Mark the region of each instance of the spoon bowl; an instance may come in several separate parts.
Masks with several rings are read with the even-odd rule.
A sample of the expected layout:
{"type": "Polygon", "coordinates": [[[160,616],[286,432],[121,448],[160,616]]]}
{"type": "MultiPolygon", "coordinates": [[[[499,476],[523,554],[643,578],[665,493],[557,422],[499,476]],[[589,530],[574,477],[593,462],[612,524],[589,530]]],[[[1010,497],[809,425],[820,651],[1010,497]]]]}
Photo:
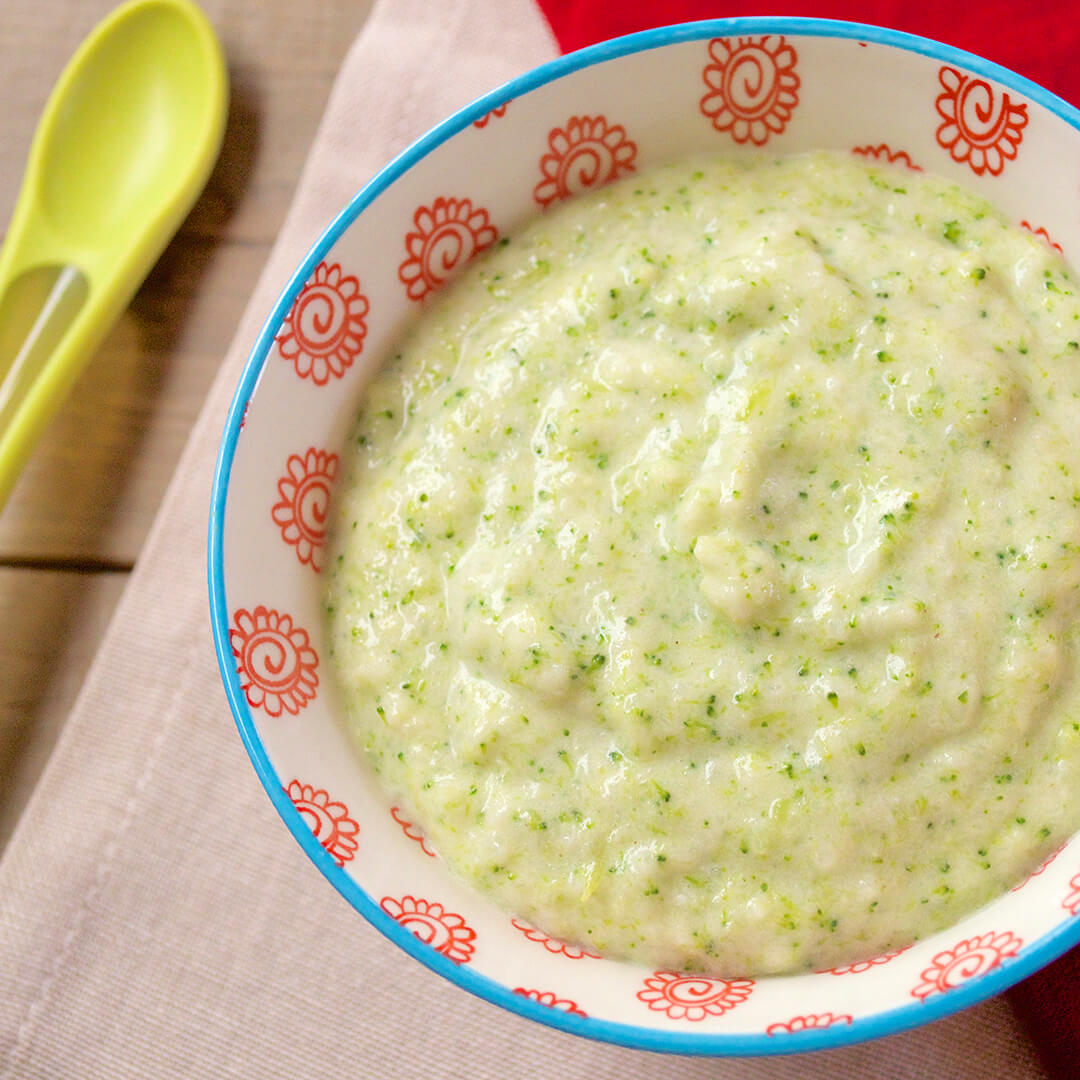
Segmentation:
{"type": "Polygon", "coordinates": [[[174,202],[191,182],[193,146],[203,150],[207,121],[218,109],[217,88],[210,69],[215,59],[205,48],[206,38],[186,7],[164,0],[123,8],[111,32],[103,34],[90,60],[73,71],[67,95],[46,134],[38,177],[41,212],[60,236],[73,243],[81,242],[94,251],[104,246],[113,247],[115,230],[123,229],[126,235],[152,227],[164,208],[174,202]]]}
{"type": "Polygon", "coordinates": [[[4,502],[28,452],[85,363],[128,303],[204,187],[221,145],[227,104],[227,79],[221,48],[207,19],[190,0],[128,0],[97,25],[67,65],[49,99],[35,135],[22,186],[0,258],[0,508],[4,502]]]}

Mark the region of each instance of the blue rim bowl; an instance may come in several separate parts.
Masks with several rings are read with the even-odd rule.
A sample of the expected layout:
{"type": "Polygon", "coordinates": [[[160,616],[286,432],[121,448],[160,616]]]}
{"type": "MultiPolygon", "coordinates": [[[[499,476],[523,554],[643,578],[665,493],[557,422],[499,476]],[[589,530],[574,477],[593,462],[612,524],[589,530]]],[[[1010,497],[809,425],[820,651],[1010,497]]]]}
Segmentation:
{"type": "Polygon", "coordinates": [[[994,996],[1056,959],[1080,942],[1080,919],[1064,922],[992,971],[925,1002],[917,1001],[848,1024],[796,1032],[778,1040],[763,1033],[751,1035],[665,1031],[567,1014],[516,994],[490,978],[459,965],[424,944],[391,917],[334,860],[320,844],[284,790],[261,741],[241,686],[229,639],[229,612],[223,568],[223,529],[231,472],[244,411],[267,361],[277,331],[305,282],[347,229],[376,197],[444,142],[509,99],[516,98],[568,74],[610,60],[663,46],[721,37],[774,34],[851,39],[895,47],[961,67],[1018,92],[1080,131],[1080,111],[1050,91],[1000,65],[937,41],[881,27],[845,21],[780,17],[744,17],[677,24],[613,39],[552,60],[487,93],[431,129],[378,172],[328,225],[291,277],[265,321],[247,361],[228,413],[213,478],[208,541],[208,579],[213,638],[227,698],[249,757],[273,805],[300,846],[339,893],[374,926],[402,950],[454,984],[513,1013],[567,1032],[630,1048],[685,1055],[722,1056],[772,1055],[834,1048],[894,1034],[935,1021],[994,996]]]}

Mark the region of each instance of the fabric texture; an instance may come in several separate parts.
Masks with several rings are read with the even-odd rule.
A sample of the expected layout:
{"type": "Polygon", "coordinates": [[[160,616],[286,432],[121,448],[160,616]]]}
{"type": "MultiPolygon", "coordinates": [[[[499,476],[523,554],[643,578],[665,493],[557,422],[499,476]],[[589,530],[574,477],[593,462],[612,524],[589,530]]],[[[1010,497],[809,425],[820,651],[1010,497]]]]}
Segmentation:
{"type": "Polygon", "coordinates": [[[918,1031],[809,1057],[723,1061],[658,1056],[589,1042],[517,1018],[458,990],[400,953],[359,917],[318,874],[282,826],[248,763],[220,686],[209,632],[204,557],[211,471],[228,403],[265,312],[314,238],[369,176],[432,123],[487,89],[557,54],[556,43],[532,0],[381,1],[344,65],[285,223],[177,470],[145,549],[56,751],[0,864],[0,1080],[260,1077],[501,1078],[562,1076],[566,1080],[614,1080],[630,1075],[672,1080],[844,1080],[848,1078],[1039,1078],[1045,1073],[1008,1004],[996,999],[918,1031]]]}

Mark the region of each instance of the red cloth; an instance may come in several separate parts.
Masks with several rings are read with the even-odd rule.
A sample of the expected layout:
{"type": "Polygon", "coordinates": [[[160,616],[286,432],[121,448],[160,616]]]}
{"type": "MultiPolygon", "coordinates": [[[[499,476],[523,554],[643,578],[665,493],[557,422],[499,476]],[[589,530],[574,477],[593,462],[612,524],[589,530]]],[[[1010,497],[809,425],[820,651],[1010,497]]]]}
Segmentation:
{"type": "MultiPolygon", "coordinates": [[[[1074,104],[1080,106],[1080,16],[1075,0],[1046,0],[1036,5],[1022,5],[1015,0],[990,0],[956,4],[918,0],[815,0],[809,3],[775,1],[762,6],[735,2],[713,3],[694,0],[537,0],[563,51],[571,51],[608,38],[671,23],[717,17],[769,14],[818,17],[873,23],[929,37],[981,55],[1030,78],[1074,104]]],[[[1030,1034],[1053,1080],[1074,1080],[1080,1076],[1080,949],[1076,949],[1007,992],[1006,998],[1030,1034]]]]}
{"type": "Polygon", "coordinates": [[[1030,78],[1080,107],[1080,11],[1075,0],[1049,0],[1029,5],[1013,0],[984,0],[956,4],[934,0],[821,0],[798,2],[780,0],[759,4],[689,0],[537,0],[564,51],[570,51],[610,37],[677,22],[709,18],[767,14],[817,17],[871,23],[925,36],[974,52],[1030,78]]]}

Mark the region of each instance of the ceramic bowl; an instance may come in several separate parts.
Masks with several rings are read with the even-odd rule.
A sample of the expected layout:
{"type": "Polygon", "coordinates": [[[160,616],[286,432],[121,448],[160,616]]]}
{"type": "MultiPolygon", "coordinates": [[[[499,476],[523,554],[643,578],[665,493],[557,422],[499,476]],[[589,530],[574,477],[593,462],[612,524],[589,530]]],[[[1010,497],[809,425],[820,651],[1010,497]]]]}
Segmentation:
{"type": "Polygon", "coordinates": [[[365,383],[427,296],[477,253],[545,207],[615,177],[690,153],[830,148],[945,175],[982,192],[1015,221],[1074,258],[1080,258],[1076,179],[1080,174],[1080,113],[1031,81],[945,45],[870,26],[789,18],[748,18],[681,25],[615,40],[551,62],[490,93],[430,131],[360,191],[313,247],[270,312],[232,402],[215,475],[209,551],[213,629],[227,696],[256,770],[289,830],[330,882],[399,948],[454,983],[517,1014],[575,1033],[634,1047],[693,1054],[768,1054],[831,1047],[918,1026],[997,993],[1080,942],[1080,836],[1014,890],[940,934],[901,951],[828,971],[755,980],[706,978],[613,962],[553,939],[497,908],[453,878],[413,822],[388,800],[344,735],[326,653],[319,598],[328,510],[340,470],[339,451],[365,383]]]}

